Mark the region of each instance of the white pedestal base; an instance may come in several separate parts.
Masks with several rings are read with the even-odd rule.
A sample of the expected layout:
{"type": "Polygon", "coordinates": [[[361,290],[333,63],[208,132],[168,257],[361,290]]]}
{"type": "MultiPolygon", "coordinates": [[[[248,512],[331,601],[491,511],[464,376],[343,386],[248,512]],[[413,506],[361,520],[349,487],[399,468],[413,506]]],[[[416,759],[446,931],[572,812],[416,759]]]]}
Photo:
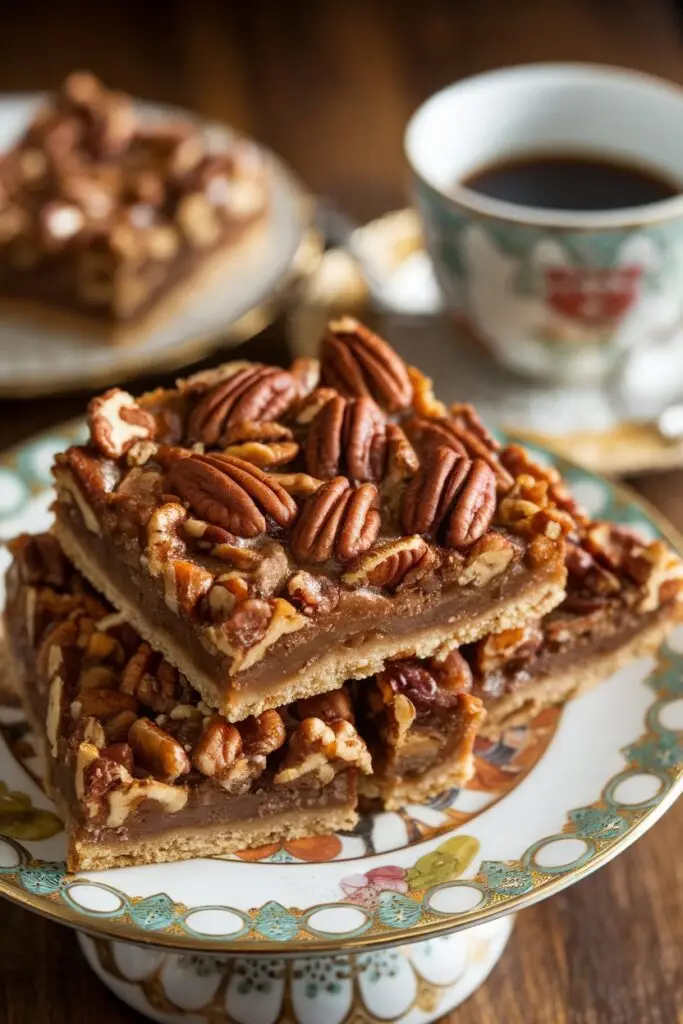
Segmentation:
{"type": "Polygon", "coordinates": [[[514,918],[510,916],[450,936],[375,952],[290,959],[248,958],[218,958],[207,955],[166,953],[131,944],[78,935],[79,943],[92,969],[111,991],[142,1014],[162,1024],[259,1024],[338,1024],[351,1020],[357,1024],[429,1024],[461,1004],[486,978],[502,954],[512,929],[514,918]]]}

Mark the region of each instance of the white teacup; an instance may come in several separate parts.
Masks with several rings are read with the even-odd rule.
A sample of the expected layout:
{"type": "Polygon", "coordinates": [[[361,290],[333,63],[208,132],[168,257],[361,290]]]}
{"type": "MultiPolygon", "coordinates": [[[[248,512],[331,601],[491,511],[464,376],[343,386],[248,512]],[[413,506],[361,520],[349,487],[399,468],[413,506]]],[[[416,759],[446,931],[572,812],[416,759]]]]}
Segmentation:
{"type": "Polygon", "coordinates": [[[683,188],[683,90],[651,76],[616,68],[584,64],[537,64],[504,69],[466,79],[435,94],[413,116],[406,131],[405,147],[414,175],[415,195],[424,223],[426,241],[447,306],[502,363],[530,375],[565,380],[598,378],[608,371],[626,348],[670,337],[683,328],[683,194],[638,207],[587,212],[533,208],[485,196],[459,183],[473,172],[505,158],[543,153],[599,156],[650,169],[683,188]]]}

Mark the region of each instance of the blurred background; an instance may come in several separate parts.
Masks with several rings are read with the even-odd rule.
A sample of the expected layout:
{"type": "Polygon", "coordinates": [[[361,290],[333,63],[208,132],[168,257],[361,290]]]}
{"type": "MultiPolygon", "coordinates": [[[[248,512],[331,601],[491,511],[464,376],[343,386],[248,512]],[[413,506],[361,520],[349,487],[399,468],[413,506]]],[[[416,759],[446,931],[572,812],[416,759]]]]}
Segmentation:
{"type": "MultiPolygon", "coordinates": [[[[683,6],[668,0],[428,0],[418,2],[295,0],[168,0],[163,4],[133,0],[108,3],[24,1],[3,5],[0,38],[0,92],[51,90],[74,68],[88,67],[112,86],[153,101],[178,105],[235,126],[278,152],[316,196],[325,196],[358,224],[406,204],[409,178],[401,144],[406,122],[418,105],[435,90],[466,75],[505,65],[542,60],[579,60],[624,65],[683,83],[683,6]]],[[[489,982],[456,1014],[458,1024],[672,1024],[683,1019],[683,863],[677,854],[683,818],[674,810],[652,833],[596,876],[523,914],[514,941],[489,982]]],[[[70,934],[13,906],[3,905],[0,933],[0,1021],[7,1024],[49,1021],[53,1024],[117,1024],[137,1019],[97,983],[80,959],[70,934]]],[[[4,447],[83,411],[84,395],[0,401],[0,444],[4,447]]],[[[649,476],[640,488],[680,525],[683,521],[683,484],[678,470],[649,476]]],[[[247,344],[248,356],[285,357],[287,333],[281,317],[247,344]]]]}
{"type": "Polygon", "coordinates": [[[578,60],[621,64],[683,82],[683,19],[674,0],[463,0],[420,0],[419,4],[390,0],[345,0],[344,4],[312,0],[196,0],[167,0],[164,4],[131,0],[96,4],[63,0],[58,5],[26,0],[3,5],[0,86],[1,91],[52,89],[74,68],[88,67],[112,86],[149,99],[176,104],[234,125],[276,150],[316,193],[330,196],[355,218],[365,220],[405,202],[407,177],[401,139],[409,116],[430,93],[461,77],[504,65],[541,60],[578,60]]]}

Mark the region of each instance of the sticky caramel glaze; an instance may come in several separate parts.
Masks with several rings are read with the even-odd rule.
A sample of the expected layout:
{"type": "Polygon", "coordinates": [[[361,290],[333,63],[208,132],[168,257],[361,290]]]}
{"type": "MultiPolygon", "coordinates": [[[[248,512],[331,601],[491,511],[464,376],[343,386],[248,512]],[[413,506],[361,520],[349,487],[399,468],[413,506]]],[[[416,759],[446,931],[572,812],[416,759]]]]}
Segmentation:
{"type": "MultiPolygon", "coordinates": [[[[56,533],[67,556],[101,593],[127,617],[136,630],[184,673],[206,702],[234,721],[293,700],[338,688],[348,679],[366,677],[380,670],[388,659],[411,655],[428,657],[446,643],[469,643],[490,632],[510,628],[547,613],[562,600],[566,575],[561,544],[557,546],[556,557],[540,568],[528,569],[521,558],[484,587],[450,585],[449,589],[409,592],[393,597],[365,589],[345,592],[333,613],[279,639],[256,665],[231,677],[231,657],[206,644],[196,623],[180,617],[167,607],[159,581],[141,571],[139,546],[88,532],[77,507],[63,503],[56,504],[56,533]]],[[[524,552],[520,540],[514,540],[520,551],[524,552]]]]}

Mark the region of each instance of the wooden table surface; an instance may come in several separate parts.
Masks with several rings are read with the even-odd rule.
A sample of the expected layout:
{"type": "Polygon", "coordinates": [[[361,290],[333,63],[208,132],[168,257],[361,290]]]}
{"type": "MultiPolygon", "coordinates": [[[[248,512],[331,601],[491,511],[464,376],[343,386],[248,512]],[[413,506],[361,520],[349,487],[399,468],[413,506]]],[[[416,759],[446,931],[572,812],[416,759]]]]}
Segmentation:
{"type": "MultiPolygon", "coordinates": [[[[357,217],[367,217],[401,205],[405,198],[406,171],[400,150],[404,121],[425,96],[458,77],[503,64],[534,60],[578,59],[629,65],[683,82],[683,27],[674,4],[666,1],[528,0],[520,5],[501,0],[394,2],[225,2],[145,4],[141,2],[51,5],[25,0],[22,4],[4,5],[0,53],[0,91],[51,88],[73,67],[91,67],[110,83],[148,98],[181,104],[232,123],[276,148],[317,192],[330,196],[357,217]]],[[[522,914],[507,952],[487,983],[450,1020],[452,1024],[666,1024],[683,1021],[683,861],[680,852],[683,804],[679,804],[644,838],[609,866],[567,891],[522,914]]],[[[0,929],[0,1023],[5,1024],[118,1024],[142,1020],[97,983],[78,954],[73,936],[61,927],[4,903],[0,929]]],[[[83,396],[0,403],[0,448],[83,410],[83,396]]],[[[683,530],[683,474],[671,473],[641,480],[637,485],[683,530]]],[[[256,352],[282,351],[282,332],[277,326],[254,343],[256,352]]]]}

